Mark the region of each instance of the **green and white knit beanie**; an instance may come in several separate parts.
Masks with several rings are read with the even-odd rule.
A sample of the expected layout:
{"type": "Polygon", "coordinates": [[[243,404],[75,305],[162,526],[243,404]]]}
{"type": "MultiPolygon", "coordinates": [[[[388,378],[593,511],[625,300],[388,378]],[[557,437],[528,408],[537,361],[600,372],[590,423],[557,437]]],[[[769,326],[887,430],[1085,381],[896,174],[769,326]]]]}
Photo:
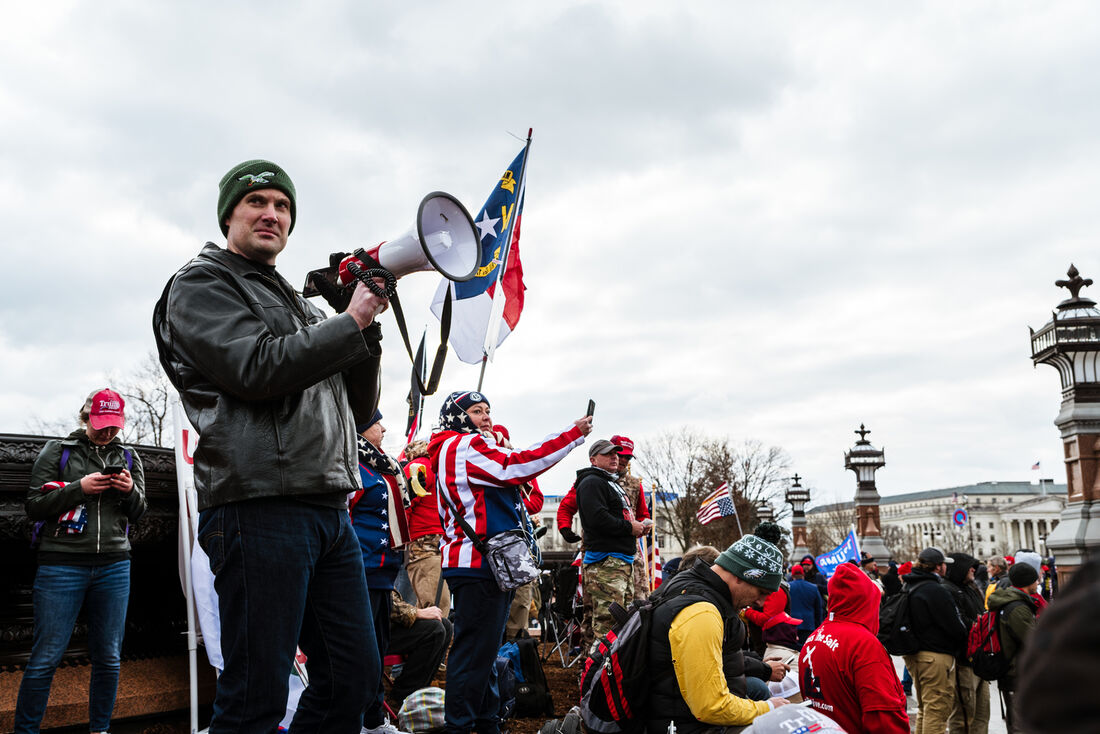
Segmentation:
{"type": "Polygon", "coordinates": [[[754,535],[749,535],[741,538],[720,554],[714,563],[741,579],[756,586],[773,591],[778,589],[782,578],[783,558],[781,551],[774,544],[754,535]]]}

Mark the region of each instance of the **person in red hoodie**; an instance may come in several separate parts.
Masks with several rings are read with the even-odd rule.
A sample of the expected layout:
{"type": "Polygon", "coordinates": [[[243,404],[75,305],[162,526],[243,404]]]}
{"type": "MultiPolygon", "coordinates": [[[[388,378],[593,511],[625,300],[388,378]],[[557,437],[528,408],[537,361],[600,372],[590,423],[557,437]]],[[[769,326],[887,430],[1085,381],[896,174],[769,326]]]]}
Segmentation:
{"type": "Polygon", "coordinates": [[[841,564],[828,582],[828,617],[807,640],[801,651],[800,664],[800,684],[802,696],[816,709],[831,717],[849,733],[906,734],[910,732],[905,696],[890,657],[877,638],[881,593],[868,576],[853,564],[841,564]]]}

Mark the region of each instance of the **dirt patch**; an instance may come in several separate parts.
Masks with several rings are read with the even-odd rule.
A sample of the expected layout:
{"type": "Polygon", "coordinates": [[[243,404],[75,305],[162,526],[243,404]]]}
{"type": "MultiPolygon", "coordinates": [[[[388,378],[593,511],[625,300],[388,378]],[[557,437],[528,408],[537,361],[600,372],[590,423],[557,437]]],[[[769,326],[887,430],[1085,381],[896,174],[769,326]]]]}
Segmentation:
{"type": "MultiPolygon", "coordinates": [[[[513,718],[503,724],[501,729],[506,729],[513,734],[533,734],[539,731],[549,718],[562,718],[570,708],[579,702],[579,680],[583,667],[583,659],[569,668],[564,668],[558,655],[554,654],[542,663],[554,704],[554,717],[522,718],[513,718]]],[[[550,653],[551,643],[544,643],[539,647],[543,657],[550,653]]]]}
{"type": "MultiPolygon", "coordinates": [[[[512,718],[502,724],[502,730],[515,734],[536,734],[550,718],[562,718],[579,700],[579,679],[583,666],[583,659],[569,668],[564,668],[556,652],[542,663],[554,704],[554,717],[512,718]]],[[[187,713],[173,712],[159,717],[158,721],[140,720],[115,723],[111,730],[126,734],[186,734],[189,730],[187,713]]],[[[540,647],[541,656],[548,656],[551,651],[551,644],[543,643],[540,647]]],[[[445,680],[435,680],[432,684],[445,688],[445,680]]],[[[208,714],[199,718],[201,726],[208,722],[208,714]]]]}

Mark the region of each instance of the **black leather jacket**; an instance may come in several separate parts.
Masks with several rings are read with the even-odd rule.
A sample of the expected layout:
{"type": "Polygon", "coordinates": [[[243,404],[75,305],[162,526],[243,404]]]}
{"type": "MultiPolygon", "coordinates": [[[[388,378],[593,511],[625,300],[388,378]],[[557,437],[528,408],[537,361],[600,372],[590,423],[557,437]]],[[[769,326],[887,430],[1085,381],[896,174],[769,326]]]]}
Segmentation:
{"type": "Polygon", "coordinates": [[[181,395],[183,406],[200,439],[194,455],[195,482],[201,510],[245,499],[325,494],[360,487],[354,426],[370,417],[376,408],[379,390],[380,330],[376,324],[361,332],[350,315],[342,314],[326,320],[323,313],[300,297],[276,271],[209,243],[172,278],[154,309],[153,327],[162,366],[181,395]]]}

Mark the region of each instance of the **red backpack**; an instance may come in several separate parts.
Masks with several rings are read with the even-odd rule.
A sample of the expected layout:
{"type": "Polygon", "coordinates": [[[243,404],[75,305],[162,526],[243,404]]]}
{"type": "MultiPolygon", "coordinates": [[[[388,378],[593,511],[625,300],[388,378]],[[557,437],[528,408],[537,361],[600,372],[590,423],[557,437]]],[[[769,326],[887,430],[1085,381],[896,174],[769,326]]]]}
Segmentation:
{"type": "Polygon", "coordinates": [[[971,626],[967,640],[966,657],[975,675],[987,681],[998,681],[1007,674],[1011,662],[1004,653],[1000,637],[1001,617],[1015,605],[1024,604],[1024,601],[1013,601],[996,611],[990,610],[982,613],[971,626]]]}

